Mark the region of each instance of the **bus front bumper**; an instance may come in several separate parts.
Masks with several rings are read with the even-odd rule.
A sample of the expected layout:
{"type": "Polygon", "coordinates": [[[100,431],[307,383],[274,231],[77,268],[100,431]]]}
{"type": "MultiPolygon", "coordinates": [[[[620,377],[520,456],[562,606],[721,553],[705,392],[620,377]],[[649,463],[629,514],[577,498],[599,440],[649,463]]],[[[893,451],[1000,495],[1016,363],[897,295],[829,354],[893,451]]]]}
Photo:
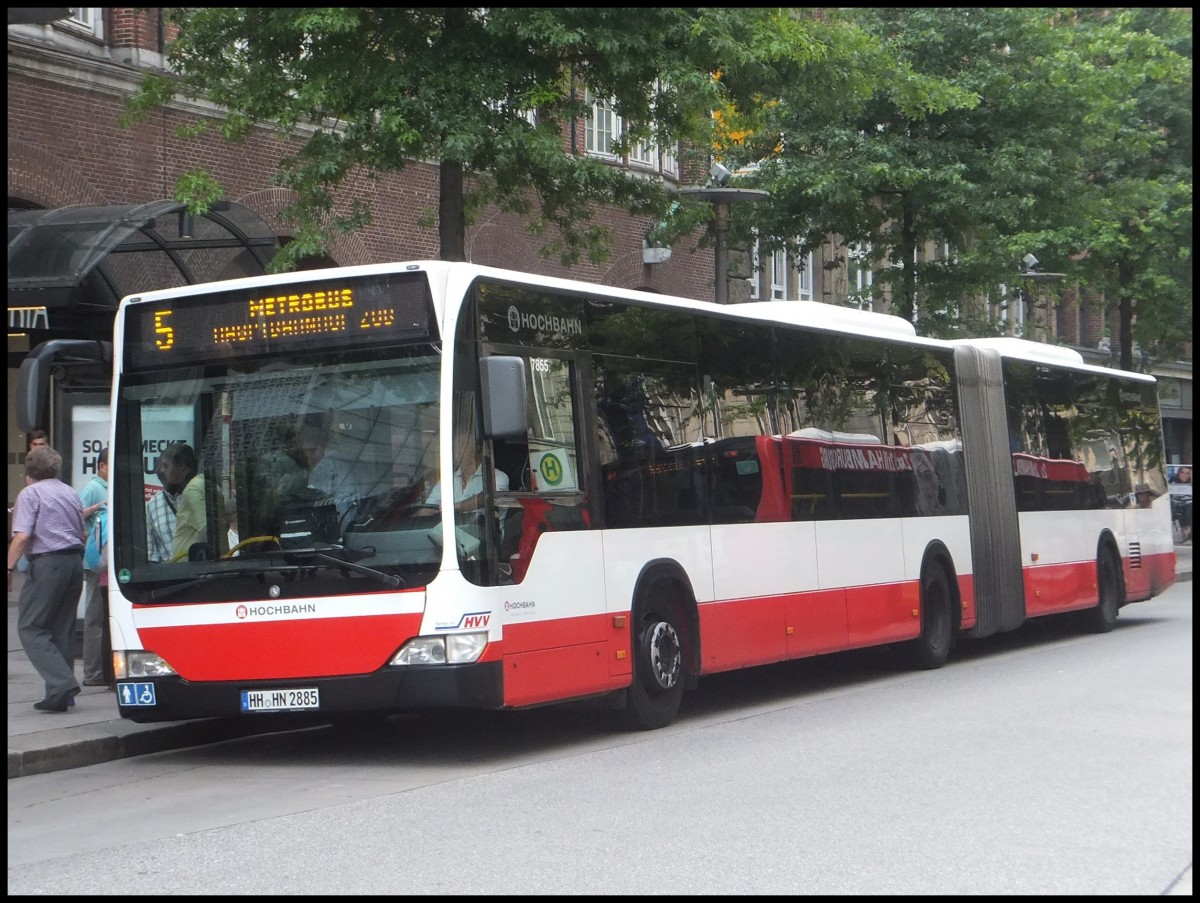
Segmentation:
{"type": "Polygon", "coordinates": [[[364,712],[394,713],[451,708],[500,709],[503,698],[503,673],[501,661],[469,664],[392,667],[364,675],[264,681],[193,682],[176,676],[120,680],[117,687],[118,708],[122,717],[141,723],[220,717],[258,718],[300,715],[319,717],[324,714],[364,712]],[[278,700],[281,704],[297,703],[308,706],[313,696],[298,692],[316,689],[316,706],[258,709],[251,708],[265,697],[278,700]]]}

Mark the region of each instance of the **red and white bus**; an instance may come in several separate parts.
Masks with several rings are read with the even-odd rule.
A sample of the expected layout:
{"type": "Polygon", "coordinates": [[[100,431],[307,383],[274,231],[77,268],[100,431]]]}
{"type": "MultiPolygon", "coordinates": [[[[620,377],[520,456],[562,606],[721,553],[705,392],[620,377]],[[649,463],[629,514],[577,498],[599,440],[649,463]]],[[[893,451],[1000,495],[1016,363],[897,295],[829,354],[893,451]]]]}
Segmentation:
{"type": "Polygon", "coordinates": [[[808,303],[757,303],[727,306],[458,263],[424,261],[266,276],[157,291],[123,299],[115,324],[111,487],[111,625],[121,713],[136,721],[309,712],[336,717],[450,707],[503,709],[605,696],[639,729],[666,726],[702,675],[854,648],[896,643],[918,668],[941,667],[956,641],[1014,629],[1031,617],[1071,611],[1088,629],[1110,631],[1122,605],[1154,597],[1175,581],[1161,428],[1153,378],[1086,365],[1076,352],[1017,340],[931,341],[902,319],[808,303]],[[186,528],[162,551],[163,508],[147,516],[162,481],[186,528]]]}

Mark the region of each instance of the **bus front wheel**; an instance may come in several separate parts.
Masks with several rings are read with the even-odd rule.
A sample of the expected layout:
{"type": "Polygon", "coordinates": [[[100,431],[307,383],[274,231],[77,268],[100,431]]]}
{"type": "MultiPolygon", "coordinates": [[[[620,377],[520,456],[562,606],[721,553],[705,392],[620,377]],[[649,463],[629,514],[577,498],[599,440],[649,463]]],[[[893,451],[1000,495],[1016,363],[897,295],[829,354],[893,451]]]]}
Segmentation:
{"type": "Polygon", "coordinates": [[[635,625],[633,661],[633,681],[627,692],[625,715],[629,726],[641,730],[657,729],[668,725],[674,718],[680,706],[684,688],[684,672],[683,647],[675,615],[668,605],[661,607],[646,607],[635,625]]]}

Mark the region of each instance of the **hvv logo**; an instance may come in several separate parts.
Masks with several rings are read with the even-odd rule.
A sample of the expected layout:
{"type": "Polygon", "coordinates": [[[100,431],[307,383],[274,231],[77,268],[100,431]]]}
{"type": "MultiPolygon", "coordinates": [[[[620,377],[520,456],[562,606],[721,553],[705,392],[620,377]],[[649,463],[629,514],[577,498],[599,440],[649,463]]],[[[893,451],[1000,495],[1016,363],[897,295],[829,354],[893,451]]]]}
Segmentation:
{"type": "Polygon", "coordinates": [[[460,622],[459,627],[466,628],[486,628],[490,620],[490,612],[465,614],[460,622]]]}

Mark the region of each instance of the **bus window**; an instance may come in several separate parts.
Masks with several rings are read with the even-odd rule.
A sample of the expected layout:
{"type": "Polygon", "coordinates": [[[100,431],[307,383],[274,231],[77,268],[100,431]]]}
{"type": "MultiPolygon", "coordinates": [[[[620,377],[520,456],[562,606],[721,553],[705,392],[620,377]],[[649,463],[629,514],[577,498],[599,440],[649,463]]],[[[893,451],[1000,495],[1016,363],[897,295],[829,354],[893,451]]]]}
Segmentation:
{"type": "Polygon", "coordinates": [[[705,523],[707,502],[700,394],[694,368],[662,362],[629,361],[597,356],[595,360],[597,429],[601,432],[600,445],[611,448],[612,460],[601,464],[606,525],[614,527],[705,523]]]}
{"type": "Polygon", "coordinates": [[[569,360],[547,357],[530,357],[526,366],[529,427],[526,441],[503,440],[493,443],[497,473],[504,473],[508,491],[498,491],[496,503],[498,517],[500,574],[518,584],[523,580],[541,535],[548,532],[585,529],[591,521],[584,484],[585,470],[579,451],[574,367],[569,360]]]}

